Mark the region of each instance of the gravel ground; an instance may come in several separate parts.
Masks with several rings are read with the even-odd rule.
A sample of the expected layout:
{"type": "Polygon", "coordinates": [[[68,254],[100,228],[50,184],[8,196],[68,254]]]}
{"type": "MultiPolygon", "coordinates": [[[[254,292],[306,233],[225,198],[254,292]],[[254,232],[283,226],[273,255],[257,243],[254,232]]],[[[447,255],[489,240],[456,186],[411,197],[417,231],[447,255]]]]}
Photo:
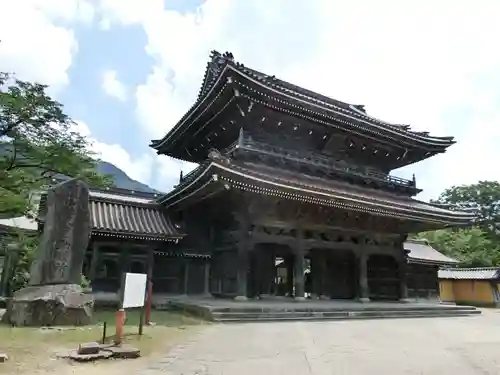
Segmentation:
{"type": "Polygon", "coordinates": [[[299,375],[306,374],[401,375],[405,374],[434,375],[471,375],[500,374],[500,311],[486,309],[483,315],[473,317],[319,322],[262,323],[214,325],[194,336],[190,341],[175,348],[159,360],[151,363],[147,368],[135,373],[145,375],[175,374],[180,375],[204,375],[289,374],[299,375]]]}

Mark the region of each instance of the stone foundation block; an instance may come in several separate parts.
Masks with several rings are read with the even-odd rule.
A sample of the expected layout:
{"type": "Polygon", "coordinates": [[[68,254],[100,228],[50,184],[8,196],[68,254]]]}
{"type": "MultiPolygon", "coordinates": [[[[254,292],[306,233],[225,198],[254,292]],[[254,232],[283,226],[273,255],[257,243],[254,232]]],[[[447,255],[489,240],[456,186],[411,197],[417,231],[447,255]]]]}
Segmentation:
{"type": "Polygon", "coordinates": [[[92,296],[84,293],[79,285],[73,284],[60,284],[54,285],[30,286],[17,291],[11,299],[7,313],[9,323],[15,326],[54,326],[77,325],[85,325],[91,323],[94,304],[94,300],[92,296]]]}

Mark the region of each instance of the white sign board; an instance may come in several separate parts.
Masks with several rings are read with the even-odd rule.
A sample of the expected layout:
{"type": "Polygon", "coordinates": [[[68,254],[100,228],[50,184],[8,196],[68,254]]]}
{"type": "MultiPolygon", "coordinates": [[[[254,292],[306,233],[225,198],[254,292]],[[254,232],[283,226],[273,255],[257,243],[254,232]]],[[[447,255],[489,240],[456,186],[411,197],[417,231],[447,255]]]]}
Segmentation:
{"type": "Polygon", "coordinates": [[[140,307],[144,306],[145,302],[145,297],[147,281],[147,274],[137,273],[125,273],[125,282],[123,296],[123,308],[126,309],[127,308],[140,307]]]}

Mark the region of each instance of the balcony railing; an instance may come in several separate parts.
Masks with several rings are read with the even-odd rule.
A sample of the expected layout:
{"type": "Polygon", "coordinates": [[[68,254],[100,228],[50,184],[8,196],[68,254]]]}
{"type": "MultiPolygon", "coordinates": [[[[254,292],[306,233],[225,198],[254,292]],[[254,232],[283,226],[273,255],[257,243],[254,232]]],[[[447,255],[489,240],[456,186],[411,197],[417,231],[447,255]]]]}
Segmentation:
{"type": "Polygon", "coordinates": [[[411,180],[385,174],[368,167],[353,165],[345,161],[332,158],[328,156],[306,151],[297,151],[277,146],[255,141],[248,137],[240,137],[238,141],[228,147],[227,151],[231,152],[237,148],[262,153],[273,157],[286,159],[298,163],[317,167],[339,173],[347,174],[352,176],[356,176],[395,185],[407,187],[416,188],[416,184],[415,179],[411,180]]]}

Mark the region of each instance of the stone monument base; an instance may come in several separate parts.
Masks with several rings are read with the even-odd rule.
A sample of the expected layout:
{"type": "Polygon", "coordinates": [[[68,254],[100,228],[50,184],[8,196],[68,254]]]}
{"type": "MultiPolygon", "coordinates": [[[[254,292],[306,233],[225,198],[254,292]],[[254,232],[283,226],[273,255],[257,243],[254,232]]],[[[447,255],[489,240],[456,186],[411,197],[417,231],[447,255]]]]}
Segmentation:
{"type": "Polygon", "coordinates": [[[85,325],[91,323],[94,304],[94,299],[92,295],[85,294],[80,286],[75,284],[59,284],[55,285],[28,286],[14,293],[7,310],[8,322],[15,326],[52,326],[75,325],[85,325]]]}

